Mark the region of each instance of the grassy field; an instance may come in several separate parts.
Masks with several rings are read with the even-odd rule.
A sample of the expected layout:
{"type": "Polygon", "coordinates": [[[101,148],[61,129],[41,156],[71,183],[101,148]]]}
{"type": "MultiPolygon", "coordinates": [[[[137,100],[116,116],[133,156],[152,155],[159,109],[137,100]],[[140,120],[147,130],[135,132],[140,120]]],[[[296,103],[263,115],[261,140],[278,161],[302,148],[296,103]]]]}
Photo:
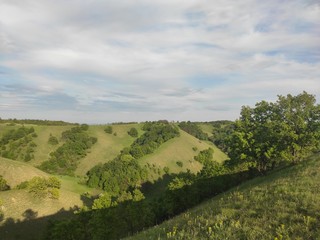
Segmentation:
{"type": "Polygon", "coordinates": [[[201,141],[187,133],[181,130],[180,131],[180,137],[175,138],[168,141],[161,145],[153,154],[144,156],[143,158],[139,160],[141,164],[145,164],[149,163],[151,165],[153,164],[158,167],[162,169],[166,166],[169,167],[171,173],[178,173],[181,171],[185,171],[190,168],[191,172],[197,172],[203,168],[201,164],[193,159],[201,150],[207,149],[210,147],[214,149],[213,157],[215,161],[221,162],[229,158],[215,146],[211,142],[201,141]],[[175,163],[180,160],[184,165],[180,167],[175,163]],[[193,149],[195,146],[197,149],[195,152],[193,149]]]}
{"type": "Polygon", "coordinates": [[[320,154],[298,165],[274,172],[266,176],[257,178],[247,182],[196,207],[160,225],[140,233],[128,239],[253,239],[320,239],[320,154]]]}
{"type": "Polygon", "coordinates": [[[97,143],[93,145],[90,151],[84,159],[81,159],[80,163],[76,171],[76,175],[83,176],[94,166],[100,163],[104,163],[109,161],[115,158],[120,152],[124,147],[130,146],[135,139],[127,134],[130,128],[134,127],[139,131],[139,137],[142,133],[141,124],[121,124],[119,125],[112,125],[113,131],[116,135],[112,134],[108,134],[103,131],[107,125],[94,125],[89,127],[88,133],[92,136],[97,137],[98,139],[97,143]]]}

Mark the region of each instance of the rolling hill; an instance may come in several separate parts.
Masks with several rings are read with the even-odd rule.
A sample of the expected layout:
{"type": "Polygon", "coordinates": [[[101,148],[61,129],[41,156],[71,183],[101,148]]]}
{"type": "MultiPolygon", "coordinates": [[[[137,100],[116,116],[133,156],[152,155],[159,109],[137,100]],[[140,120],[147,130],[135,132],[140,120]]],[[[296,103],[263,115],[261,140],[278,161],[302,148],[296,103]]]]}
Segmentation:
{"type": "Polygon", "coordinates": [[[320,180],[320,154],[314,156],[310,159],[297,165],[273,172],[265,176],[256,178],[215,197],[192,209],[172,219],[165,222],[158,226],[151,228],[127,239],[279,239],[320,239],[320,188],[319,184],[320,180]]]}
{"type": "MultiPolygon", "coordinates": [[[[89,127],[88,132],[89,135],[98,139],[97,143],[93,145],[87,153],[85,157],[81,159],[75,173],[76,177],[55,175],[61,182],[60,197],[58,200],[48,199],[34,199],[30,193],[23,189],[14,189],[19,183],[29,180],[36,176],[46,177],[53,176],[35,168],[50,157],[50,153],[54,151],[63,144],[61,137],[61,133],[70,129],[73,125],[57,126],[50,126],[27,124],[23,125],[28,128],[33,127],[36,134],[32,141],[35,143],[34,152],[34,159],[28,162],[24,162],[0,157],[0,174],[6,179],[12,190],[0,192],[0,198],[3,203],[1,207],[4,214],[4,219],[1,223],[2,226],[7,225],[9,220],[14,224],[23,222],[26,226],[17,231],[12,225],[12,232],[10,228],[5,228],[8,232],[7,237],[12,238],[23,239],[23,233],[28,232],[28,228],[35,228],[28,219],[30,218],[37,224],[37,219],[41,219],[40,224],[44,231],[48,220],[67,216],[72,216],[73,211],[78,208],[90,203],[91,199],[84,197],[83,193],[88,193],[92,196],[98,195],[101,191],[77,183],[82,181],[87,171],[98,164],[107,162],[115,158],[120,152],[124,148],[131,145],[135,139],[127,134],[130,128],[134,127],[138,130],[139,136],[144,133],[141,129],[144,124],[118,124],[112,125],[113,133],[109,134],[104,131],[107,125],[93,125],[89,127]],[[57,137],[59,141],[59,145],[50,145],[48,142],[50,135],[57,137]]],[[[193,172],[197,172],[202,168],[201,164],[193,159],[200,151],[210,147],[214,149],[214,160],[220,162],[224,161],[227,157],[224,153],[219,150],[215,145],[209,142],[200,140],[181,130],[180,131],[180,136],[172,139],[163,144],[151,154],[139,159],[139,164],[144,165],[149,164],[161,169],[164,167],[169,167],[171,173],[178,173],[188,169],[193,172]],[[178,166],[176,162],[181,162],[183,166],[178,166]]],[[[21,124],[10,125],[1,123],[0,136],[11,129],[17,129],[21,127],[21,124]]],[[[39,237],[43,232],[39,231],[37,234],[31,236],[39,237]]]]}

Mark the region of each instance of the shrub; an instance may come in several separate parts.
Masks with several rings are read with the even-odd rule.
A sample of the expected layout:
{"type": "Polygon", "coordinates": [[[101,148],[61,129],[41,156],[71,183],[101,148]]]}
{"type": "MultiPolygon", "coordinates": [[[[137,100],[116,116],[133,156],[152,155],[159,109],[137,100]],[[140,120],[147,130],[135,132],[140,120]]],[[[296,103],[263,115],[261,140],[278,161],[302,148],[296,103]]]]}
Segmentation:
{"type": "Polygon", "coordinates": [[[3,191],[11,189],[10,188],[10,187],[7,183],[7,181],[2,177],[4,176],[0,175],[0,191],[3,191]]]}
{"type": "Polygon", "coordinates": [[[130,135],[132,137],[138,137],[138,133],[137,129],[133,127],[134,128],[132,128],[128,131],[128,135],[130,135]]]}
{"type": "Polygon", "coordinates": [[[113,129],[112,126],[107,126],[104,130],[106,133],[111,134],[113,133],[113,129]]]}
{"type": "Polygon", "coordinates": [[[49,144],[53,145],[57,145],[59,142],[57,138],[58,137],[53,136],[50,134],[48,141],[49,144]]]}
{"type": "Polygon", "coordinates": [[[183,167],[183,163],[184,162],[178,161],[176,162],[177,166],[182,167],[183,167]]]}

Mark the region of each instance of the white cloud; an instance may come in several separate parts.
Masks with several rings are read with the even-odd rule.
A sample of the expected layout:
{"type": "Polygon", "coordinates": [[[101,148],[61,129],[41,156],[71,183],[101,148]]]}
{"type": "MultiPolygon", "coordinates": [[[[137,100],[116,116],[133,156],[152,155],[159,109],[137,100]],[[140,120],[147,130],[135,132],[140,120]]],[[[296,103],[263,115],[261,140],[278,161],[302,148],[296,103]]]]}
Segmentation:
{"type": "MultiPolygon", "coordinates": [[[[68,1],[2,0],[0,4],[0,73],[0,86],[7,84],[33,87],[35,92],[24,95],[18,92],[14,97],[8,97],[0,88],[1,110],[11,105],[22,106],[16,108],[15,117],[22,108],[31,110],[41,118],[42,111],[36,103],[46,97],[66,95],[65,100],[76,105],[69,117],[78,116],[72,121],[88,121],[79,115],[84,111],[95,111],[95,106],[105,104],[109,115],[97,114],[96,121],[110,121],[108,117],[112,111],[114,121],[130,116],[141,120],[160,117],[171,119],[190,119],[209,120],[208,117],[219,118],[236,117],[242,104],[250,104],[263,98],[274,99],[277,94],[296,93],[306,90],[319,95],[320,56],[319,45],[320,6],[318,2],[298,0],[281,2],[274,0],[261,2],[256,0],[234,1],[199,1],[193,0],[181,1],[146,0],[132,1],[86,1],[74,0],[68,1]],[[208,81],[197,88],[196,77],[205,75],[208,81]],[[223,79],[219,84],[215,83],[217,77],[223,79]],[[13,99],[21,99],[19,104],[13,99]],[[220,111],[225,107],[226,111],[220,111]]],[[[57,102],[54,111],[58,111],[61,102],[57,102]]],[[[20,111],[20,118],[24,118],[25,111],[20,111]]],[[[10,117],[9,111],[3,113],[10,117]]],[[[62,112],[65,107],[60,106],[62,112]]],[[[102,110],[97,108],[96,113],[102,110]]]]}

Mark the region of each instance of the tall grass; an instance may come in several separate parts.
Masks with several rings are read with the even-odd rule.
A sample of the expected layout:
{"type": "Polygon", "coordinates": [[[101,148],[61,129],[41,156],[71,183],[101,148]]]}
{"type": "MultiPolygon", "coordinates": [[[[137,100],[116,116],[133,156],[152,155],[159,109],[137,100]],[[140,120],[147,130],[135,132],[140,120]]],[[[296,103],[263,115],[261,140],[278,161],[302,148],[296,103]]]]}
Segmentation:
{"type": "Polygon", "coordinates": [[[160,225],[138,234],[129,239],[253,239],[320,239],[320,158],[319,155],[299,165],[271,173],[267,176],[257,178],[253,180],[249,181],[237,188],[220,195],[205,203],[179,216],[160,225]]]}

